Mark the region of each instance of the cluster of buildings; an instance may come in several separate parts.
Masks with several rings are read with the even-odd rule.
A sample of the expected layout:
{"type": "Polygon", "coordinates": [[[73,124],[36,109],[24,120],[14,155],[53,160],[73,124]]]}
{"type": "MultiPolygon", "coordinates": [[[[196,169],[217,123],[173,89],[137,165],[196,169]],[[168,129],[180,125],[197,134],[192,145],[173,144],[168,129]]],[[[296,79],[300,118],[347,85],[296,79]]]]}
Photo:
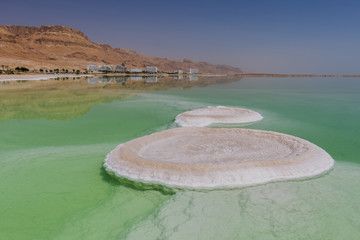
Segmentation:
{"type": "Polygon", "coordinates": [[[88,71],[110,72],[122,72],[139,73],[145,72],[148,73],[156,73],[158,72],[157,67],[146,67],[145,71],[144,71],[141,69],[132,69],[128,70],[124,63],[121,65],[116,65],[116,66],[112,68],[111,66],[107,65],[95,66],[97,65],[88,65],[87,68],[88,71]]]}
{"type": "Polygon", "coordinates": [[[92,71],[107,72],[127,72],[127,69],[124,62],[122,65],[117,65],[113,68],[107,65],[95,66],[97,65],[88,65],[87,68],[88,71],[92,71]]]}
{"type": "MultiPolygon", "coordinates": [[[[144,72],[143,69],[139,69],[137,68],[128,70],[124,63],[120,65],[117,65],[114,67],[113,68],[108,65],[103,65],[99,66],[93,65],[88,65],[87,68],[88,71],[110,72],[120,72],[141,73],[157,73],[158,71],[157,67],[152,67],[148,66],[144,69],[146,70],[144,72]]],[[[189,74],[197,74],[199,73],[198,69],[194,69],[190,68],[189,70],[189,74]]],[[[184,71],[182,70],[176,70],[172,73],[177,74],[184,74],[184,71]]]]}
{"type": "MultiPolygon", "coordinates": [[[[190,68],[188,74],[198,74],[199,73],[198,69],[196,69],[190,68]]],[[[176,70],[172,73],[176,74],[180,74],[178,75],[184,74],[184,71],[182,70],[176,70]]]]}

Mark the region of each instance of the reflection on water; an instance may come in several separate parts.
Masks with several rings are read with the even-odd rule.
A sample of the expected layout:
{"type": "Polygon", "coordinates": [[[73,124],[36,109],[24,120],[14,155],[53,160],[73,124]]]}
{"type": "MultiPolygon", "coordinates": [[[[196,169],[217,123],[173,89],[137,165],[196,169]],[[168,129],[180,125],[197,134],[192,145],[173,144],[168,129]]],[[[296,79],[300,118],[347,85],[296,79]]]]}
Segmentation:
{"type": "Polygon", "coordinates": [[[240,80],[237,78],[215,77],[200,78],[197,76],[193,76],[182,78],[147,76],[104,76],[93,78],[63,78],[39,81],[12,81],[0,83],[0,121],[15,119],[35,119],[64,120],[77,118],[83,115],[87,112],[95,105],[101,103],[107,103],[115,100],[119,100],[134,96],[138,91],[145,92],[143,91],[163,90],[173,88],[181,88],[185,89],[197,86],[202,87],[214,84],[224,84],[240,80]]]}
{"type": "Polygon", "coordinates": [[[80,117],[90,110],[95,105],[101,103],[107,103],[116,100],[126,99],[134,94],[116,91],[99,86],[94,84],[102,79],[89,79],[91,86],[85,79],[65,79],[61,81],[56,80],[36,81],[22,81],[10,82],[0,85],[0,121],[15,119],[37,119],[60,120],[65,120],[80,117]]]}
{"type": "Polygon", "coordinates": [[[155,76],[151,77],[146,77],[146,82],[150,83],[153,82],[151,83],[156,82],[157,82],[157,77],[155,76]]]}
{"type": "Polygon", "coordinates": [[[172,77],[175,79],[183,80],[182,79],[184,78],[183,75],[177,75],[172,77]]]}
{"type": "Polygon", "coordinates": [[[199,77],[197,76],[189,76],[189,81],[195,81],[199,80],[199,77]]]}
{"type": "Polygon", "coordinates": [[[181,88],[185,89],[195,87],[203,87],[208,86],[214,84],[225,84],[237,81],[242,78],[236,77],[231,77],[217,76],[211,77],[191,76],[176,75],[167,77],[161,76],[108,76],[92,78],[87,80],[89,84],[93,84],[106,85],[107,88],[111,88],[128,89],[145,91],[158,90],[164,90],[172,88],[181,88]]]}
{"type": "MultiPolygon", "coordinates": [[[[159,81],[157,80],[161,80],[164,81],[173,79],[174,80],[183,80],[185,81],[181,83],[186,83],[186,81],[197,81],[200,79],[204,81],[208,81],[208,76],[207,78],[203,78],[196,75],[182,76],[184,75],[174,75],[176,76],[168,77],[148,76],[106,76],[87,79],[89,84],[104,83],[102,84],[109,83],[125,83],[130,80],[133,81],[144,81],[147,83],[154,83],[159,81]]],[[[231,78],[222,77],[222,80],[223,78],[226,83],[226,81],[231,78]]],[[[210,77],[213,79],[217,78],[218,79],[220,77],[210,77]]]]}
{"type": "MultiPolygon", "coordinates": [[[[142,80],[144,78],[137,76],[131,76],[130,79],[134,81],[142,80]]],[[[123,77],[126,79],[127,79],[127,77],[123,77]]],[[[125,81],[126,81],[126,80],[125,79],[125,81]]]]}
{"type": "Polygon", "coordinates": [[[92,79],[88,79],[88,83],[90,84],[94,84],[98,83],[102,81],[102,78],[90,78],[92,79]]]}

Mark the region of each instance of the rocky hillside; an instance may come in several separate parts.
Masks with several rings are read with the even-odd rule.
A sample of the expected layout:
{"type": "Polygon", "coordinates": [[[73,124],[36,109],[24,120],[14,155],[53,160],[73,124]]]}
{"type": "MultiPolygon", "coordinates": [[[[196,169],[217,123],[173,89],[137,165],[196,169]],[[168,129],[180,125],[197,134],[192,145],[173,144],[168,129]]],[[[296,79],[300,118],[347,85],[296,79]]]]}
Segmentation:
{"type": "Polygon", "coordinates": [[[148,57],[126,49],[120,48],[114,48],[105,44],[98,44],[90,41],[86,35],[78,30],[63,26],[49,26],[33,27],[4,25],[0,25],[0,65],[7,65],[13,68],[19,66],[23,66],[32,69],[46,68],[51,69],[57,68],[74,69],[85,69],[87,65],[93,64],[98,65],[106,64],[115,65],[125,62],[128,68],[143,68],[146,66],[157,66],[159,70],[166,71],[172,71],[176,69],[188,70],[190,68],[198,68],[201,73],[215,73],[219,74],[228,73],[240,73],[241,69],[225,65],[215,65],[204,62],[195,62],[186,59],[179,61],[172,60],[165,58],[148,57]]]}

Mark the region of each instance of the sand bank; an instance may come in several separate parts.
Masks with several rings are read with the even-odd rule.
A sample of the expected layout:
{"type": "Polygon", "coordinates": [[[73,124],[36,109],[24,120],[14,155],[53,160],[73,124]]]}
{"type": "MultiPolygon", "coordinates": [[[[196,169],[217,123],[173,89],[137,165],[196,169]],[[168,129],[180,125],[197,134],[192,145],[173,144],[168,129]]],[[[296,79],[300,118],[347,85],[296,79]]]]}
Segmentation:
{"type": "Polygon", "coordinates": [[[221,106],[214,107],[210,106],[209,107],[185,112],[178,115],[175,121],[179,126],[186,127],[203,127],[213,125],[241,124],[245,124],[254,122],[259,121],[264,118],[260,114],[254,111],[246,109],[221,106]]]}
{"type": "Polygon", "coordinates": [[[281,180],[305,178],[314,176],[324,173],[333,167],[334,161],[326,152],[317,146],[305,140],[289,135],[274,132],[245,129],[215,128],[190,127],[167,130],[138,138],[116,147],[105,159],[104,166],[108,172],[112,172],[119,177],[151,184],[159,184],[173,187],[203,189],[240,187],[281,180]]]}
{"type": "Polygon", "coordinates": [[[63,78],[84,77],[91,77],[94,75],[85,75],[67,74],[38,74],[30,75],[32,74],[24,75],[26,74],[22,75],[0,75],[0,82],[3,81],[13,81],[32,80],[44,80],[58,78],[63,78]]]}

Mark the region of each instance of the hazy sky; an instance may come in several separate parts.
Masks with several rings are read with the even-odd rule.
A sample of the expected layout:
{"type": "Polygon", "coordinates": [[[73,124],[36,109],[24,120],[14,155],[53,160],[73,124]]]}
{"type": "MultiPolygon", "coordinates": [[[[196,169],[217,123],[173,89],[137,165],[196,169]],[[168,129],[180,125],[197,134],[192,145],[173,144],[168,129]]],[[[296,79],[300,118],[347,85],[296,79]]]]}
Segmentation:
{"type": "Polygon", "coordinates": [[[0,24],[36,26],[45,25],[64,25],[81,30],[94,42],[109,44],[114,47],[120,47],[130,49],[146,55],[179,59],[186,58],[214,63],[228,64],[239,67],[248,72],[296,73],[360,73],[360,1],[318,0],[281,0],[195,1],[182,0],[184,1],[108,0],[97,1],[87,0],[60,1],[38,0],[13,0],[0,2],[0,24]]]}

